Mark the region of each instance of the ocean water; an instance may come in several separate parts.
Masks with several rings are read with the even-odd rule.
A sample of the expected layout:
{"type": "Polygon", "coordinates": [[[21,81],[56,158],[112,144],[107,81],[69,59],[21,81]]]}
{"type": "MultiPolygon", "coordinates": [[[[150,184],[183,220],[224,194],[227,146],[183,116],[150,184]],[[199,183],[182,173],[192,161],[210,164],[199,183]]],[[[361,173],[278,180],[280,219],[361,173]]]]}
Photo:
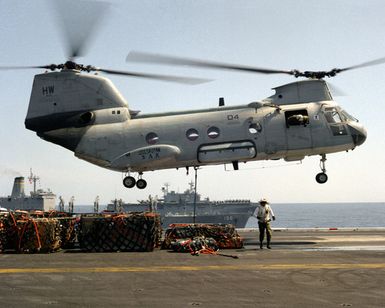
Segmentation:
{"type": "MultiPolygon", "coordinates": [[[[378,203],[312,203],[270,204],[276,216],[276,220],[271,223],[272,228],[309,228],[360,227],[385,227],[385,202],[378,203]]],[[[75,206],[74,211],[78,213],[93,213],[93,206],[85,205],[75,206]]],[[[257,220],[251,217],[245,227],[258,227],[257,220]]],[[[100,205],[100,211],[104,210],[106,206],[100,205]]]]}
{"type": "MultiPolygon", "coordinates": [[[[385,227],[385,202],[379,203],[312,203],[290,204],[270,204],[277,219],[270,224],[274,228],[314,228],[318,227],[322,228],[347,227],[385,227]]],[[[251,217],[245,227],[258,227],[257,220],[251,217]]]]}

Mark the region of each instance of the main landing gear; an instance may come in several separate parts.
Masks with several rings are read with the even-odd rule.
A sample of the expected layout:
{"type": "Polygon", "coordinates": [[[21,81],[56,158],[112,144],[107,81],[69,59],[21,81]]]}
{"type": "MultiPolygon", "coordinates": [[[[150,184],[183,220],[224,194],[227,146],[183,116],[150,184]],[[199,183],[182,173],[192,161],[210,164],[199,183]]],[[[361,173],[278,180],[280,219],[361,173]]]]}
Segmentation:
{"type": "Polygon", "coordinates": [[[322,171],[322,172],[317,174],[316,177],[316,181],[320,184],[326,183],[328,179],[328,177],[326,173],[326,169],[325,165],[326,159],[326,155],[324,154],[321,155],[320,163],[320,167],[322,171]]]}
{"type": "Polygon", "coordinates": [[[147,182],[143,179],[142,178],[142,171],[141,173],[140,171],[138,180],[128,174],[128,175],[124,177],[123,181],[123,185],[127,188],[133,188],[135,185],[138,189],[142,189],[146,188],[147,184],[147,182]]]}

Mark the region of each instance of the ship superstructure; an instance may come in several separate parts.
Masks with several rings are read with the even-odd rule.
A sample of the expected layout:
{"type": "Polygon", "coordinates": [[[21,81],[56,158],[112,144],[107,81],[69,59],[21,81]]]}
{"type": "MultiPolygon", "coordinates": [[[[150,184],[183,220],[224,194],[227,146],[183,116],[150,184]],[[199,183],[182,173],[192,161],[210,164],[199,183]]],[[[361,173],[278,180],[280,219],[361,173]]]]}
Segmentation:
{"type": "Polygon", "coordinates": [[[194,183],[190,181],[189,186],[191,186],[182,193],[177,192],[173,190],[169,190],[169,183],[162,188],[163,198],[151,197],[147,200],[136,203],[125,203],[121,200],[115,200],[107,206],[107,210],[112,211],[152,211],[157,212],[161,215],[162,225],[166,228],[169,224],[176,223],[202,223],[225,224],[232,224],[239,228],[244,228],[249,218],[253,213],[257,205],[249,200],[241,199],[217,201],[212,201],[208,198],[201,198],[201,195],[197,193],[195,195],[194,183]]]}
{"type": "Polygon", "coordinates": [[[0,197],[0,206],[9,210],[38,210],[47,211],[55,209],[56,195],[48,189],[46,190],[41,189],[37,189],[37,183],[40,178],[33,174],[31,169],[30,177],[29,175],[28,179],[33,185],[33,191],[31,191],[29,195],[25,195],[25,178],[21,176],[14,179],[14,182],[11,195],[6,197],[0,197]]]}

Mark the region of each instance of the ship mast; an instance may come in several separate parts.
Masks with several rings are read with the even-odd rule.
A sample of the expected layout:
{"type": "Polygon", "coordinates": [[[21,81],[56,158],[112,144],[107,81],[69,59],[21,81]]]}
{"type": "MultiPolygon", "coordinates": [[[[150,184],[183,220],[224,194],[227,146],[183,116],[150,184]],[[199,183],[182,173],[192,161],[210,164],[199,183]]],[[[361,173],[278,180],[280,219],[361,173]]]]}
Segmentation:
{"type": "Polygon", "coordinates": [[[33,194],[36,195],[36,182],[41,179],[32,173],[32,168],[30,168],[30,176],[28,178],[31,184],[32,182],[33,184],[33,194]]]}
{"type": "Polygon", "coordinates": [[[164,187],[162,187],[162,191],[164,196],[163,195],[164,199],[169,192],[170,183],[169,185],[169,183],[164,183],[164,187]]]}

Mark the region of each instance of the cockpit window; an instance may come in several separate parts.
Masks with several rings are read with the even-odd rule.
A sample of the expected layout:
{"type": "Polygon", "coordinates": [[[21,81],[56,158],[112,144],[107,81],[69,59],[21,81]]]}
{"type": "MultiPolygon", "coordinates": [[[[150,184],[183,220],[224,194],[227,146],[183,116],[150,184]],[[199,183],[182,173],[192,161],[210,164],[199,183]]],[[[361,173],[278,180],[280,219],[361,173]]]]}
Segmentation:
{"type": "Polygon", "coordinates": [[[325,116],[328,122],[331,123],[341,123],[342,121],[341,117],[336,108],[326,108],[325,111],[325,116]]]}
{"type": "Polygon", "coordinates": [[[345,121],[350,121],[348,120],[357,122],[359,121],[344,110],[340,110],[342,111],[340,112],[342,117],[343,117],[345,121]]]}

